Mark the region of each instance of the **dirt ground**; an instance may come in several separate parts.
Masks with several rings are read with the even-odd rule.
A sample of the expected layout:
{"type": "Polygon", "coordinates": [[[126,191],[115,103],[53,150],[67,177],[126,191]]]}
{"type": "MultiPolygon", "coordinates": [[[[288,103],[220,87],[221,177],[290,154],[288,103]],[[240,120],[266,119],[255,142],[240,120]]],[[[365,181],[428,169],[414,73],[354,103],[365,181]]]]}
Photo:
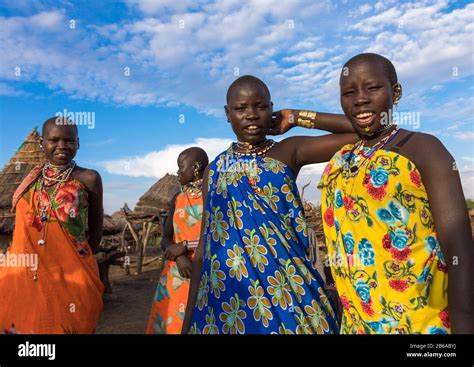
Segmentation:
{"type": "Polygon", "coordinates": [[[117,266],[110,266],[109,277],[111,282],[113,293],[104,295],[104,308],[96,330],[96,334],[145,334],[149,315],[154,295],[161,271],[162,265],[160,259],[144,267],[140,275],[133,275],[134,269],[132,265],[130,275],[125,275],[125,270],[117,266]]]}

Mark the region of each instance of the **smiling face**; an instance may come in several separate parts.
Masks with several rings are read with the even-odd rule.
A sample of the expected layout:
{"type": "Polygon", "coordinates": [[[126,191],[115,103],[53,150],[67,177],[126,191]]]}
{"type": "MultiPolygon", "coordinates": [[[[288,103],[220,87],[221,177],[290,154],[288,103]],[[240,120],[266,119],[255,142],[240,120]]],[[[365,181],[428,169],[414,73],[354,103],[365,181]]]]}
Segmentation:
{"type": "Polygon", "coordinates": [[[229,94],[228,105],[224,107],[226,114],[231,123],[233,130],[237,137],[238,141],[252,144],[256,144],[264,140],[270,129],[272,121],[272,104],[269,93],[262,83],[250,82],[236,86],[229,94]]]}
{"type": "Polygon", "coordinates": [[[53,124],[48,124],[43,130],[43,135],[41,141],[47,160],[54,165],[62,166],[70,163],[75,156],[79,147],[79,141],[76,128],[72,126],[57,125],[53,124]]]}
{"type": "Polygon", "coordinates": [[[382,63],[371,61],[360,61],[347,65],[348,75],[341,74],[340,83],[340,100],[343,111],[358,133],[365,135],[372,134],[382,126],[381,122],[381,118],[388,119],[388,114],[392,109],[396,96],[393,85],[391,85],[388,74],[382,63]],[[365,131],[367,127],[370,131],[365,131]]]}

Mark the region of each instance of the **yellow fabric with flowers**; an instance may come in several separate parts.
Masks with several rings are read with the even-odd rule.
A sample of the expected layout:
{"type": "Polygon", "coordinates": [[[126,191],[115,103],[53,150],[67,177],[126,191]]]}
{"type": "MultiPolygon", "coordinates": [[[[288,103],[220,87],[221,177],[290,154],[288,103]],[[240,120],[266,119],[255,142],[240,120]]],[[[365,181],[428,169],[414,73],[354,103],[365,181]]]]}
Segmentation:
{"type": "Polygon", "coordinates": [[[348,144],[336,153],[327,166],[319,184],[322,191],[322,206],[323,224],[332,275],[343,306],[341,334],[408,333],[439,334],[450,333],[447,294],[448,279],[445,260],[437,239],[427,194],[419,172],[412,162],[400,154],[386,150],[377,150],[375,153],[359,144],[348,144]]]}

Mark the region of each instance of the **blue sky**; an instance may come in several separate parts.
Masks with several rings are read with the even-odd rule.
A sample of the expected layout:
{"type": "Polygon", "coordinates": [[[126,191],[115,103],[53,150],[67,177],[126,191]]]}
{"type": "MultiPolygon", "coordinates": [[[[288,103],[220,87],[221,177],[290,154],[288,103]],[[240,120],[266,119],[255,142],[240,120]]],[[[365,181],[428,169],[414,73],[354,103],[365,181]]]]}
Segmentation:
{"type": "MultiPolygon", "coordinates": [[[[250,74],[258,76],[269,85],[276,108],[303,108],[340,113],[338,78],[343,62],[359,52],[376,52],[390,58],[396,67],[405,92],[399,106],[399,112],[420,113],[419,126],[404,127],[434,134],[444,143],[456,159],[461,175],[466,196],[474,199],[474,102],[473,23],[474,5],[466,1],[277,1],[265,0],[243,1],[187,1],[165,0],[106,1],[44,1],[0,0],[0,167],[6,163],[30,131],[60,111],[95,113],[95,126],[79,126],[81,148],[76,159],[80,165],[99,170],[104,180],[106,213],[111,213],[127,202],[132,208],[140,196],[160,177],[175,170],[178,152],[194,144],[204,147],[212,157],[227,147],[234,136],[223,114],[226,88],[239,75],[250,74]]],[[[324,164],[306,167],[301,173],[298,184],[313,182],[305,197],[316,202],[320,195],[315,187],[324,164]]],[[[295,128],[290,135],[319,133],[295,128]]]]}

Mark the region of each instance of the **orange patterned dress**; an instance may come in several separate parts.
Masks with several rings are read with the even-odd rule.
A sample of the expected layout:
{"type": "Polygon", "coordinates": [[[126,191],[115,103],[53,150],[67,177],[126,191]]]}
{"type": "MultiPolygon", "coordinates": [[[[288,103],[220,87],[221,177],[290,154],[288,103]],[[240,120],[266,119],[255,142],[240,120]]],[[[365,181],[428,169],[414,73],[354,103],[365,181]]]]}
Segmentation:
{"type": "MultiPolygon", "coordinates": [[[[175,261],[165,261],[164,268],[157,287],[147,327],[147,334],[179,334],[181,331],[188,297],[190,280],[182,277],[179,272],[175,261]]],[[[173,242],[178,243],[184,240],[198,240],[200,235],[203,206],[202,195],[194,196],[182,191],[176,198],[173,220],[173,225],[174,231],[173,242]]],[[[193,259],[194,251],[189,251],[188,256],[193,259]]]]}
{"type": "MultiPolygon", "coordinates": [[[[38,195],[43,194],[43,202],[50,202],[47,194],[39,192],[39,179],[33,182],[22,192],[13,203],[16,208],[16,221],[12,242],[7,253],[3,255],[0,270],[0,326],[5,333],[61,334],[66,333],[94,333],[103,306],[102,295],[104,287],[100,280],[97,264],[85,236],[88,213],[87,191],[80,181],[72,179],[61,185],[52,201],[46,220],[42,221],[38,213],[38,195]]],[[[50,198],[55,187],[47,188],[50,198]]]]}

